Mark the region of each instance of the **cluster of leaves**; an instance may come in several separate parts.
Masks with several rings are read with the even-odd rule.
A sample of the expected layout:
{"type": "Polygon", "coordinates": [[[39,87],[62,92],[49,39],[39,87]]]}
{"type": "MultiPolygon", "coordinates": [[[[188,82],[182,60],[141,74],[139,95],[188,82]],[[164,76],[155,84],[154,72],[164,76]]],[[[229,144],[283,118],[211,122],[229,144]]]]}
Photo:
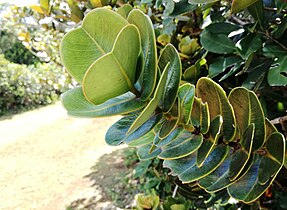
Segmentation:
{"type": "Polygon", "coordinates": [[[58,66],[50,64],[42,63],[35,65],[22,65],[10,62],[4,58],[4,55],[0,55],[0,115],[13,112],[17,112],[27,110],[38,107],[42,105],[50,104],[58,99],[60,94],[67,90],[68,90],[68,84],[63,73],[62,69],[59,69],[58,66]]]}
{"type": "MultiPolygon", "coordinates": [[[[192,191],[194,185],[205,190],[213,201],[220,198],[223,206],[232,197],[246,203],[254,202],[269,188],[285,162],[285,139],[264,115],[263,109],[255,93],[246,88],[263,91],[266,87],[286,85],[284,70],[286,52],[283,35],[287,26],[268,22],[263,26],[261,19],[254,17],[260,7],[255,2],[245,1],[234,1],[231,7],[226,2],[212,1],[191,1],[195,9],[190,9],[199,20],[211,21],[208,26],[195,35],[200,39],[200,44],[194,39],[187,38],[181,33],[180,54],[173,45],[166,43],[175,41],[179,36],[160,42],[165,45],[157,57],[156,38],[151,20],[139,10],[126,5],[114,12],[107,9],[95,9],[85,17],[82,26],[68,33],[63,39],[61,47],[61,56],[64,64],[68,71],[82,86],[63,94],[63,104],[71,115],[87,117],[99,117],[120,114],[125,116],[113,125],[106,134],[106,142],[111,145],[127,144],[138,148],[138,156],[145,161],[157,157],[164,160],[163,165],[171,170],[171,174],[175,176],[192,191]],[[230,15],[230,10],[234,13],[251,6],[256,12],[251,12],[246,25],[237,26],[227,16],[236,21],[242,21],[244,11],[236,16],[230,15]],[[223,88],[209,78],[221,81],[230,93],[227,95],[223,88]],[[282,34],[275,39],[272,34],[279,30],[282,34]],[[231,89],[239,83],[244,86],[231,89]],[[258,76],[259,69],[265,71],[258,76]],[[236,78],[234,83],[231,78],[236,78]],[[283,41],[279,42],[280,37],[283,41]]],[[[283,20],[285,10],[278,8],[283,14],[272,11],[283,20]]],[[[188,3],[183,1],[183,5],[188,3]]]]}

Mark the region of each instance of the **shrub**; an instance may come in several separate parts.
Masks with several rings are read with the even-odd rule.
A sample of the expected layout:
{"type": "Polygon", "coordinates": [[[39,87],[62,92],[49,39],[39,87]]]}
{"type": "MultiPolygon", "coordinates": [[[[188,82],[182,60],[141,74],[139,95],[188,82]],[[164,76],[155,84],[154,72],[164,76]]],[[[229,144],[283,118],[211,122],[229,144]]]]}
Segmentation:
{"type": "MultiPolygon", "coordinates": [[[[243,203],[252,203],[256,201],[269,190],[280,172],[284,174],[285,148],[285,138],[266,117],[265,113],[269,113],[262,106],[264,99],[260,102],[256,94],[251,89],[263,92],[273,86],[286,86],[286,80],[283,68],[286,54],[285,45],[279,42],[285,29],[271,22],[265,25],[259,16],[254,17],[262,7],[253,1],[233,1],[232,5],[222,1],[200,1],[190,1],[193,6],[187,7],[193,14],[195,24],[190,29],[194,38],[188,38],[176,30],[170,29],[171,38],[161,36],[157,38],[162,44],[159,57],[152,22],[142,11],[126,5],[114,12],[107,9],[95,9],[86,16],[81,27],[67,34],[62,41],[61,52],[64,65],[81,86],[68,92],[63,95],[63,104],[70,114],[77,116],[98,117],[122,114],[123,118],[110,127],[106,135],[106,142],[111,145],[127,144],[138,148],[138,155],[143,161],[157,157],[163,160],[163,166],[170,169],[172,175],[179,179],[178,185],[183,189],[185,197],[194,199],[197,191],[203,192],[198,197],[204,198],[196,205],[206,209],[219,200],[219,204],[226,205],[232,197],[243,203]],[[247,21],[248,25],[239,26],[230,22],[227,16],[231,6],[231,12],[239,15],[231,17],[241,23],[242,13],[238,12],[248,7],[251,15],[247,21]],[[271,27],[280,31],[277,40],[265,33],[261,37],[260,32],[271,27]],[[254,81],[255,75],[260,67],[264,73],[259,75],[261,79],[254,81]],[[208,20],[208,15],[211,23],[202,30],[199,26],[208,20]],[[169,42],[176,43],[176,39],[180,42],[178,46],[181,53],[169,42]],[[222,86],[211,79],[221,81],[222,86]],[[74,40],[83,40],[76,44],[74,40]],[[200,44],[196,39],[200,37],[200,44]],[[260,64],[262,60],[264,68],[260,64]]],[[[174,18],[170,10],[176,11],[176,4],[169,1],[162,1],[165,7],[162,19],[170,19],[173,24],[174,18]]],[[[181,1],[177,5],[183,12],[187,12],[182,5],[190,5],[185,1],[181,1]]],[[[182,26],[178,23],[175,28],[182,26]]],[[[181,12],[177,10],[177,15],[181,12]]]]}
{"type": "Polygon", "coordinates": [[[68,83],[66,80],[65,74],[63,74],[62,68],[50,63],[40,63],[36,65],[23,65],[12,63],[6,60],[2,54],[0,60],[0,114],[2,115],[8,112],[11,113],[32,109],[42,105],[50,104],[56,101],[61,93],[68,90],[68,83]]]}

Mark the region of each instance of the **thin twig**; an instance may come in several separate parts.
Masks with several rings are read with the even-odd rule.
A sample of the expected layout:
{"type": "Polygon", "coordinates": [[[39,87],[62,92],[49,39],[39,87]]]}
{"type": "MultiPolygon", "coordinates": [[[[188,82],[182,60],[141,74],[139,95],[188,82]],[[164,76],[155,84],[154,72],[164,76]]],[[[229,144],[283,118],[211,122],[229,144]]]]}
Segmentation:
{"type": "Polygon", "coordinates": [[[273,125],[276,124],[280,124],[284,121],[287,121],[287,115],[285,116],[276,118],[270,121],[273,125]]]}
{"type": "Polygon", "coordinates": [[[175,198],[178,188],[178,185],[176,185],[172,195],[172,198],[175,198]]]}

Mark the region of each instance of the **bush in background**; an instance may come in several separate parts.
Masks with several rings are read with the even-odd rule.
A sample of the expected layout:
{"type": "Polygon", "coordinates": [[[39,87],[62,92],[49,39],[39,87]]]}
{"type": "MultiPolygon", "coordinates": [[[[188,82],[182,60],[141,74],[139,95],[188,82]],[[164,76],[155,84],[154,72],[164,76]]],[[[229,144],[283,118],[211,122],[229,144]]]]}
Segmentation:
{"type": "Polygon", "coordinates": [[[71,81],[67,80],[62,68],[52,63],[39,63],[36,65],[28,65],[12,63],[5,59],[4,55],[0,55],[0,115],[8,113],[18,113],[16,112],[32,109],[44,105],[50,104],[56,101],[61,93],[67,90],[71,81]]]}

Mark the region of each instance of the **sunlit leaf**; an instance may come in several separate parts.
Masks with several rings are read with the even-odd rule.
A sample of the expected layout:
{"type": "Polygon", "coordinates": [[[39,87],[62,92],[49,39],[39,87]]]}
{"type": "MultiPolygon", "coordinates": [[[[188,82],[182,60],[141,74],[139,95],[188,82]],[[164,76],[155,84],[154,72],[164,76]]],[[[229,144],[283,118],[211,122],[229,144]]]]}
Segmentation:
{"type": "Polygon", "coordinates": [[[132,11],[133,7],[129,4],[126,4],[118,8],[118,10],[116,12],[126,19],[127,19],[128,16],[131,11],[132,11]]]}
{"type": "Polygon", "coordinates": [[[155,158],[159,153],[160,155],[161,149],[159,148],[154,149],[150,154],[150,149],[152,146],[151,144],[147,144],[149,145],[140,146],[137,151],[137,153],[138,157],[142,160],[146,160],[155,158]]]}
{"type": "Polygon", "coordinates": [[[126,136],[127,131],[129,127],[135,119],[136,119],[137,115],[133,115],[129,116],[126,116],[122,118],[115,123],[110,127],[106,133],[105,138],[105,140],[108,145],[115,146],[120,145],[124,140],[126,136]]]}
{"type": "Polygon", "coordinates": [[[189,183],[197,180],[202,178],[206,176],[212,172],[218,167],[219,167],[226,157],[229,151],[228,147],[224,145],[219,145],[214,148],[214,149],[210,154],[201,167],[197,167],[196,164],[184,171],[180,174],[178,176],[180,180],[184,183],[189,183]]]}
{"type": "Polygon", "coordinates": [[[284,137],[281,133],[277,132],[276,132],[272,134],[271,134],[267,140],[265,146],[267,153],[268,154],[264,155],[260,163],[259,167],[258,178],[258,182],[263,185],[269,181],[269,179],[273,177],[279,171],[282,166],[284,162],[285,156],[285,142],[284,137]]]}
{"type": "Polygon", "coordinates": [[[279,169],[273,176],[270,180],[263,185],[258,182],[258,175],[260,163],[263,157],[258,155],[255,155],[255,161],[251,168],[250,169],[244,176],[234,183],[227,188],[228,189],[228,193],[233,197],[238,200],[243,201],[246,203],[250,203],[254,201],[260,197],[267,189],[271,184],[282,166],[279,169]]]}
{"type": "Polygon", "coordinates": [[[156,42],[155,35],[152,22],[151,21],[149,17],[145,15],[142,11],[138,10],[132,10],[128,16],[128,21],[136,26],[139,30],[141,38],[141,44],[143,55],[143,64],[144,64],[142,76],[142,94],[141,96],[142,100],[146,100],[150,97],[153,92],[155,86],[157,71],[157,57],[156,42]]]}
{"type": "Polygon", "coordinates": [[[217,142],[219,137],[223,121],[222,117],[219,115],[211,122],[210,126],[209,137],[210,138],[204,139],[203,143],[197,152],[197,166],[200,167],[201,167],[204,162],[209,155],[211,153],[217,142]]]}
{"type": "MultiPolygon", "coordinates": [[[[208,192],[213,193],[221,190],[229,186],[234,182],[230,181],[229,176],[230,156],[227,156],[227,157],[224,161],[217,169],[207,176],[199,180],[199,185],[203,188],[208,192]]],[[[251,157],[239,176],[239,178],[245,175],[252,165],[253,163],[253,158],[251,157]]]]}
{"type": "Polygon", "coordinates": [[[203,139],[202,135],[201,134],[199,135],[193,135],[189,138],[184,138],[184,141],[174,145],[175,146],[169,145],[165,147],[162,147],[162,151],[158,156],[159,158],[164,159],[176,159],[184,157],[194,152],[199,148],[202,143],[203,139]]]}
{"type": "Polygon", "coordinates": [[[236,149],[234,153],[231,156],[229,172],[229,179],[232,181],[234,181],[240,174],[244,168],[248,161],[251,155],[253,142],[254,136],[255,127],[254,123],[251,123],[246,129],[242,135],[242,136],[239,142],[240,144],[240,148],[236,149]]]}
{"type": "Polygon", "coordinates": [[[108,53],[103,56],[94,62],[89,68],[85,74],[83,81],[83,91],[86,98],[90,101],[95,104],[99,104],[113,97],[117,96],[126,92],[130,90],[134,89],[135,78],[136,68],[138,58],[140,51],[140,39],[139,35],[138,30],[134,25],[126,25],[120,32],[115,42],[113,49],[108,53]],[[122,53],[124,49],[126,53],[122,53]]]}
{"type": "Polygon", "coordinates": [[[203,102],[207,102],[208,104],[210,116],[210,120],[212,121],[213,119],[219,115],[221,115],[223,119],[223,123],[222,127],[223,131],[223,135],[226,141],[229,141],[233,139],[235,135],[235,118],[233,109],[226,96],[226,94],[222,88],[217,84],[210,79],[205,77],[201,77],[203,78],[200,78],[196,86],[196,93],[198,97],[202,99],[203,102]]]}
{"type": "Polygon", "coordinates": [[[239,87],[232,90],[229,95],[229,100],[233,107],[235,113],[237,125],[241,134],[243,134],[244,130],[252,123],[254,123],[255,127],[255,129],[252,149],[253,151],[258,149],[261,148],[265,140],[265,123],[264,114],[262,108],[258,99],[254,92],[250,91],[245,88],[241,87],[239,87]]]}
{"type": "Polygon", "coordinates": [[[160,56],[159,59],[158,65],[161,72],[163,72],[164,69],[168,63],[170,63],[169,67],[167,69],[168,75],[166,83],[165,82],[164,92],[162,96],[162,102],[161,100],[159,106],[164,112],[168,112],[174,104],[178,90],[182,74],[181,65],[181,61],[178,53],[174,46],[168,43],[162,51],[160,56]]]}
{"type": "Polygon", "coordinates": [[[257,1],[259,0],[233,0],[232,3],[231,9],[232,13],[236,13],[244,9],[245,9],[256,2],[257,1]]]}
{"type": "Polygon", "coordinates": [[[60,49],[62,61],[66,68],[69,73],[74,77],[77,82],[82,83],[83,78],[86,72],[92,63],[93,63],[99,58],[112,50],[115,41],[119,33],[128,23],[124,18],[110,10],[102,8],[98,8],[88,13],[84,19],[82,26],[79,28],[72,30],[63,37],[61,44],[61,49],[60,49]],[[113,28],[113,30],[109,29],[113,28]]]}
{"type": "Polygon", "coordinates": [[[167,81],[168,75],[168,68],[170,64],[168,62],[161,76],[155,91],[153,99],[151,100],[145,108],[140,115],[134,122],[131,126],[128,132],[130,133],[137,129],[151,117],[162,99],[162,95],[163,95],[165,89],[165,85],[167,81]]]}
{"type": "Polygon", "coordinates": [[[111,99],[102,104],[98,105],[94,105],[87,101],[82,92],[82,87],[78,87],[68,91],[62,95],[62,103],[63,105],[70,115],[82,117],[101,117],[117,115],[131,113],[143,108],[147,104],[137,99],[135,95],[130,92],[124,94],[117,97],[111,99]]]}
{"type": "Polygon", "coordinates": [[[170,119],[165,119],[165,120],[162,125],[160,131],[159,129],[158,137],[161,139],[163,139],[167,137],[176,127],[180,119],[180,105],[178,101],[179,100],[177,100],[171,110],[171,115],[170,119]]]}
{"type": "Polygon", "coordinates": [[[129,129],[124,140],[125,143],[128,144],[135,140],[140,138],[142,136],[151,131],[159,122],[162,118],[162,113],[157,113],[159,114],[154,114],[145,122],[138,128],[134,131],[133,132],[129,132],[129,129]]]}
{"type": "Polygon", "coordinates": [[[190,120],[191,112],[194,100],[195,92],[195,86],[190,84],[191,83],[187,83],[181,86],[180,86],[178,94],[180,104],[181,114],[183,117],[184,123],[187,124],[188,124],[190,120]]]}

